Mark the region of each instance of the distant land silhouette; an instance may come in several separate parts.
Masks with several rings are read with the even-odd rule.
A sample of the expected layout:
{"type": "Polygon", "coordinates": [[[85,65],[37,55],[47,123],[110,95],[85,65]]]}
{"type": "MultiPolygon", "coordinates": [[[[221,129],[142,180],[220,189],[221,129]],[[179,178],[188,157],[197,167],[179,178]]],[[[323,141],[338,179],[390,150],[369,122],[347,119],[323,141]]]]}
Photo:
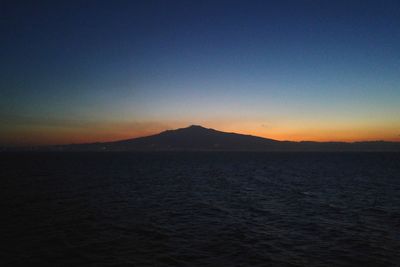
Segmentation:
{"type": "Polygon", "coordinates": [[[345,143],[347,142],[323,142],[303,141],[299,142],[287,141],[281,141],[249,135],[224,132],[196,125],[174,130],[167,130],[155,135],[124,140],[108,142],[100,142],[92,143],[34,147],[30,150],[72,151],[400,151],[400,142],[372,141],[345,143]]]}

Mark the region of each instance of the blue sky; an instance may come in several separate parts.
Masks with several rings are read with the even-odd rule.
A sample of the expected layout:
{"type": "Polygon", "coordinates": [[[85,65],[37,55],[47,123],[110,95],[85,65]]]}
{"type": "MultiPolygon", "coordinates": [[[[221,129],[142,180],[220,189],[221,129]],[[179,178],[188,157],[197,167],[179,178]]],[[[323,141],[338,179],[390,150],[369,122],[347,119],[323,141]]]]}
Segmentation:
{"type": "Polygon", "coordinates": [[[2,40],[0,54],[1,59],[0,74],[0,119],[5,126],[0,133],[0,143],[4,144],[76,142],[110,140],[150,134],[160,130],[198,124],[219,129],[254,134],[278,139],[301,140],[370,140],[375,139],[398,140],[400,132],[400,5],[397,1],[82,1],[2,1],[0,8],[2,40]]]}

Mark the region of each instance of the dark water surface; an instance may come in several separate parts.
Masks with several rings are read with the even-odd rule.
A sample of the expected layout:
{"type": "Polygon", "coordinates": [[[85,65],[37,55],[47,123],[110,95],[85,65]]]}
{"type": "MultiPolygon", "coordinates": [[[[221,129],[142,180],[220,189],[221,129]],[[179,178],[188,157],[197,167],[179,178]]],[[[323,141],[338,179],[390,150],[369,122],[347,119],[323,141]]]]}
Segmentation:
{"type": "Polygon", "coordinates": [[[0,154],[0,186],[2,213],[0,236],[2,245],[0,256],[0,266],[114,266],[400,266],[400,153],[239,153],[209,152],[109,153],[4,153],[0,154]]]}

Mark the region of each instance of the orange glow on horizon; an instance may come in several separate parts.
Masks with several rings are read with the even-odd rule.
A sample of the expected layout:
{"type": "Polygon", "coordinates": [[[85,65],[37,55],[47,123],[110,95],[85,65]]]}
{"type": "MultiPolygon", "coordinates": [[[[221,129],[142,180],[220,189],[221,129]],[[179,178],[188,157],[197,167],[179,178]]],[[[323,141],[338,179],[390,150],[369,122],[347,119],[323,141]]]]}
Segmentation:
{"type": "Polygon", "coordinates": [[[321,142],[332,141],[348,142],[363,141],[374,141],[378,140],[391,141],[400,141],[400,136],[396,134],[396,127],[388,127],[384,128],[380,127],[351,127],[341,126],[334,129],[322,126],[314,127],[303,125],[303,127],[298,127],[289,124],[276,126],[270,125],[264,125],[258,122],[228,123],[216,120],[212,122],[204,123],[171,122],[170,124],[158,123],[145,123],[141,124],[123,123],[97,124],[92,127],[36,127],[32,126],[13,129],[0,133],[1,144],[5,144],[13,146],[42,145],[73,144],[114,141],[141,137],[159,133],[165,130],[168,130],[187,127],[191,124],[197,124],[202,125],[207,128],[211,128],[225,132],[232,132],[242,134],[248,134],[261,137],[284,141],[317,141],[321,142]]]}

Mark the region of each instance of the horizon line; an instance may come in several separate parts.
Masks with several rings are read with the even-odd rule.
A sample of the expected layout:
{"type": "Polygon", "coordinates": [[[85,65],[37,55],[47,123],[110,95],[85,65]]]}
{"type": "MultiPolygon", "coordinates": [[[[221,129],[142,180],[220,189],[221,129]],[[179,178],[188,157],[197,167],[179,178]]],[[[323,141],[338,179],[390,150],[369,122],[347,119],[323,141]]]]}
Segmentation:
{"type": "Polygon", "coordinates": [[[100,141],[91,141],[66,143],[50,144],[28,144],[14,145],[0,144],[0,148],[13,148],[36,147],[46,147],[57,146],[80,145],[88,144],[111,143],[116,142],[125,141],[154,136],[170,131],[175,131],[182,130],[190,128],[198,127],[203,129],[216,131],[221,133],[242,135],[265,139],[280,142],[305,143],[342,143],[346,144],[367,143],[381,142],[392,143],[400,143],[400,141],[389,141],[382,139],[367,140],[349,141],[340,141],[334,140],[326,141],[302,140],[285,140],[275,139],[257,135],[230,131],[225,131],[219,130],[212,128],[205,127],[199,124],[190,124],[189,126],[171,129],[167,129],[151,134],[128,138],[117,139],[100,141]]]}

